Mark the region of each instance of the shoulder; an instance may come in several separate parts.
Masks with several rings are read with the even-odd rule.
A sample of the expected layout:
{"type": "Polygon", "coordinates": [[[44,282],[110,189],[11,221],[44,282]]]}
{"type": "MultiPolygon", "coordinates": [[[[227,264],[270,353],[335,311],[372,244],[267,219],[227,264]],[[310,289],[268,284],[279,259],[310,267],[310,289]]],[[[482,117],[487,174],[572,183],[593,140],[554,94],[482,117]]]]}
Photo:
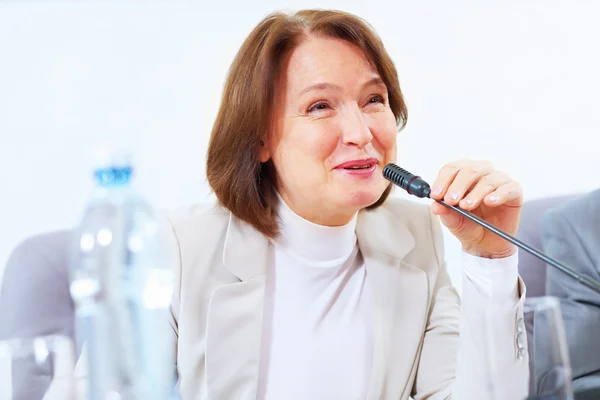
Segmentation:
{"type": "Polygon", "coordinates": [[[600,222],[600,189],[592,192],[579,196],[568,202],[550,210],[543,216],[543,224],[544,230],[550,230],[564,227],[567,224],[577,228],[589,225],[597,226],[600,222]]]}
{"type": "Polygon", "coordinates": [[[229,210],[222,206],[217,202],[211,202],[209,203],[192,205],[178,208],[165,213],[165,216],[179,245],[181,251],[191,247],[195,248],[200,247],[206,248],[211,242],[219,240],[225,233],[229,222],[230,214],[229,210]]]}
{"type": "Polygon", "coordinates": [[[208,293],[205,285],[213,281],[207,277],[222,266],[224,244],[229,224],[230,212],[217,202],[205,204],[200,204],[178,208],[163,214],[163,223],[168,247],[176,280],[173,303],[174,314],[179,314],[179,306],[181,299],[190,299],[201,298],[208,293]]]}
{"type": "Polygon", "coordinates": [[[200,226],[206,227],[206,224],[228,224],[230,211],[216,202],[197,204],[177,208],[167,212],[165,214],[170,223],[176,231],[198,228],[200,226]]]}

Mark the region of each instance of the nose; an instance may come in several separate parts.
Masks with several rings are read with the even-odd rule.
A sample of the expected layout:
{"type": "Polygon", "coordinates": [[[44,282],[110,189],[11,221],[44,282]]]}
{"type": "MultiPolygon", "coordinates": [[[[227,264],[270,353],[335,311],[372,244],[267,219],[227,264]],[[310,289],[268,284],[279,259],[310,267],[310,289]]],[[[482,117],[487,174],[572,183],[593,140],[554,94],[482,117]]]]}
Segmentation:
{"type": "Polygon", "coordinates": [[[373,138],[371,131],[362,113],[358,107],[351,111],[344,120],[342,128],[343,139],[343,143],[347,145],[353,145],[362,148],[371,142],[373,138]]]}

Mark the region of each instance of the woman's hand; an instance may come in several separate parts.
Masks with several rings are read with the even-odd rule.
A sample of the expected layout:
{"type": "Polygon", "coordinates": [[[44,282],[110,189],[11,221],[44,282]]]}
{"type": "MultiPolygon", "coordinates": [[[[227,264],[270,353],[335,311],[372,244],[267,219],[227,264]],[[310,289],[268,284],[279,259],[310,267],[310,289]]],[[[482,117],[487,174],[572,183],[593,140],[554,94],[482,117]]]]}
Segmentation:
{"type": "MultiPolygon", "coordinates": [[[[464,160],[447,164],[440,171],[432,187],[431,198],[438,200],[442,199],[448,204],[460,207],[476,215],[507,233],[515,236],[518,228],[522,205],[522,189],[520,184],[508,177],[505,173],[495,170],[489,162],[464,160]]],[[[461,243],[464,251],[475,256],[490,258],[500,258],[510,256],[516,252],[516,247],[509,242],[468,219],[438,203],[434,202],[431,208],[433,213],[439,215],[441,221],[461,243]]]]}

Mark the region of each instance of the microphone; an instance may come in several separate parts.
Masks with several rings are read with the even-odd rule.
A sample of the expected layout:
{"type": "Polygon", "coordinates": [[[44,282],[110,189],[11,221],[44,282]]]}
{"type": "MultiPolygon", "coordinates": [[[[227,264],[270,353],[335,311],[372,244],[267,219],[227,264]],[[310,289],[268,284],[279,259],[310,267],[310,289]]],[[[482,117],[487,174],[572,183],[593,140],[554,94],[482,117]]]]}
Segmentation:
{"type": "MultiPolygon", "coordinates": [[[[442,200],[434,200],[448,208],[453,210],[470,220],[480,225],[555,268],[596,292],[600,295],[600,283],[594,279],[576,272],[538,250],[492,225],[475,215],[456,206],[452,206],[446,203],[442,200]]],[[[431,190],[429,184],[422,178],[411,173],[392,163],[388,163],[385,167],[383,171],[384,178],[405,190],[410,194],[420,198],[430,198],[430,194],[431,190]]]]}

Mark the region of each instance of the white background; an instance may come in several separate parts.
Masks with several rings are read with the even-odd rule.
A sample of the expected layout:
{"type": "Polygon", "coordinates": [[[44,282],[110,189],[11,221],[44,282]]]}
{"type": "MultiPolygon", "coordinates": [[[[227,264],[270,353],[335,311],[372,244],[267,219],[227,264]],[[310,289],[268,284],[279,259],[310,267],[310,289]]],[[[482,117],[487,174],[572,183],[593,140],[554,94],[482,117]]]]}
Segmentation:
{"type": "MultiPolygon", "coordinates": [[[[600,69],[599,28],[600,2],[578,0],[548,1],[363,1],[74,1],[0,1],[0,267],[4,264],[14,246],[30,235],[73,226],[91,188],[89,169],[93,152],[101,144],[120,144],[132,147],[137,161],[139,187],[157,208],[169,208],[210,198],[204,175],[206,145],[228,66],[246,35],[267,13],[279,9],[294,10],[307,7],[340,8],[361,15],[376,28],[396,63],[409,111],[409,124],[399,136],[399,164],[431,181],[445,162],[464,157],[489,160],[519,180],[524,185],[526,200],[556,194],[587,191],[599,186],[600,69]]],[[[454,240],[447,238],[447,257],[453,281],[460,287],[460,249],[454,240]]]]}

